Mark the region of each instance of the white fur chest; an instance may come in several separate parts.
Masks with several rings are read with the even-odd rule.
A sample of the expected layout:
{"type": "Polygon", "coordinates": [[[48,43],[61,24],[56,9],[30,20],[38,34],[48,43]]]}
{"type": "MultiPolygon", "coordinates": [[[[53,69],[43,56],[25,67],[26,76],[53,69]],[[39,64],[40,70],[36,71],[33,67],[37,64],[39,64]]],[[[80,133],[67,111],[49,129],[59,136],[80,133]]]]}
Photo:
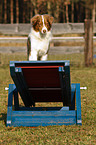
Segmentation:
{"type": "Polygon", "coordinates": [[[39,55],[47,54],[45,53],[48,51],[49,43],[51,39],[51,32],[48,32],[44,35],[43,35],[39,32],[37,32],[32,29],[31,28],[31,33],[29,35],[31,42],[31,52],[32,52],[36,51],[38,54],[39,55]]]}

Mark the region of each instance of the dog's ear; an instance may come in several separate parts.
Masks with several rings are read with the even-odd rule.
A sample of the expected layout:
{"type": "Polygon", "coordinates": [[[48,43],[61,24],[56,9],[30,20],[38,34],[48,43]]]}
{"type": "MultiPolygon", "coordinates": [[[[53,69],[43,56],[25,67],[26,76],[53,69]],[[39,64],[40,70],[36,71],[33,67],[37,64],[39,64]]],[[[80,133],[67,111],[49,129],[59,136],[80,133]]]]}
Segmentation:
{"type": "Polygon", "coordinates": [[[50,24],[52,25],[52,24],[54,20],[53,16],[50,16],[49,19],[50,24]]]}
{"type": "Polygon", "coordinates": [[[40,15],[37,15],[31,18],[31,24],[34,25],[35,25],[40,18],[40,15]]]}
{"type": "Polygon", "coordinates": [[[52,25],[53,21],[54,21],[54,17],[50,15],[46,14],[44,15],[48,22],[52,25]]]}

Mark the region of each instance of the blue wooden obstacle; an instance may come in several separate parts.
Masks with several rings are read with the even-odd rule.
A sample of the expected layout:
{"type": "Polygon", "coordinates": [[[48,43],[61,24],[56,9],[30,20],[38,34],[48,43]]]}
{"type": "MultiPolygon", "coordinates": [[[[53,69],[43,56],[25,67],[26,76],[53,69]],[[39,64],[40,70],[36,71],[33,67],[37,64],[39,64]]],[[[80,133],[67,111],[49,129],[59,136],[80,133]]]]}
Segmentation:
{"type": "Polygon", "coordinates": [[[17,61],[11,61],[10,64],[10,70],[11,76],[14,82],[14,84],[9,84],[8,100],[7,117],[7,126],[31,126],[35,127],[38,126],[59,125],[74,125],[72,124],[82,125],[81,114],[81,105],[80,88],[80,84],[75,83],[71,84],[70,81],[70,65],[69,61],[25,61],[21,62],[17,61]],[[61,102],[63,103],[62,107],[35,107],[36,102],[61,102]],[[19,103],[20,99],[18,96],[18,92],[19,93],[24,103],[24,107],[19,103]]]}

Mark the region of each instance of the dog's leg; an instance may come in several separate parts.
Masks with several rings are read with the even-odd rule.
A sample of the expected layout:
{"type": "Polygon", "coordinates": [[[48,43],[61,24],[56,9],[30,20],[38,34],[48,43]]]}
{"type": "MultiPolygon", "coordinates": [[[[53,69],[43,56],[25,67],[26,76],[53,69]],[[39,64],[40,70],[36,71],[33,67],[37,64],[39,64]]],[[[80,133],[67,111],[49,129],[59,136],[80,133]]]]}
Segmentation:
{"type": "Polygon", "coordinates": [[[41,58],[41,61],[46,61],[47,60],[47,56],[49,55],[45,54],[47,55],[43,55],[41,58]]]}
{"type": "Polygon", "coordinates": [[[28,37],[27,42],[27,59],[28,61],[31,54],[31,48],[30,37],[28,37]]]}
{"type": "Polygon", "coordinates": [[[28,37],[27,44],[27,60],[30,61],[37,61],[37,52],[32,50],[31,46],[32,47],[31,45],[33,43],[31,42],[30,37],[28,37]]]}
{"type": "Polygon", "coordinates": [[[37,61],[37,52],[35,51],[31,51],[31,55],[29,57],[29,61],[37,61]]]}

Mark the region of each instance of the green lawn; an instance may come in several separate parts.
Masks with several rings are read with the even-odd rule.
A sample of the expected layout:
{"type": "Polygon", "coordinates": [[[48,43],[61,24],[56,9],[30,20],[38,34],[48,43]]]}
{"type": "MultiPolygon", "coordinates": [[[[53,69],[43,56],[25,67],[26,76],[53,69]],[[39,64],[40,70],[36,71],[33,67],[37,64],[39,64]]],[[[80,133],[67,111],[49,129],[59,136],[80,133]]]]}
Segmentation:
{"type": "Polygon", "coordinates": [[[96,61],[94,58],[94,65],[91,67],[84,67],[84,58],[83,54],[77,54],[53,56],[49,55],[48,60],[70,60],[71,78],[71,82],[76,83],[80,83],[81,86],[86,86],[88,90],[81,90],[81,101],[82,109],[81,107],[82,113],[82,126],[75,126],[77,125],[69,126],[57,126],[39,127],[35,128],[25,127],[6,127],[6,119],[7,107],[8,95],[8,91],[5,91],[5,87],[8,87],[9,83],[12,83],[12,80],[10,76],[9,67],[9,61],[12,60],[26,60],[26,55],[24,54],[14,54],[14,52],[11,56],[11,54],[1,54],[0,57],[0,145],[22,145],[28,144],[37,145],[37,144],[44,145],[63,145],[61,144],[68,145],[72,144],[75,145],[80,145],[78,144],[85,145],[95,145],[96,143],[96,61]]]}

